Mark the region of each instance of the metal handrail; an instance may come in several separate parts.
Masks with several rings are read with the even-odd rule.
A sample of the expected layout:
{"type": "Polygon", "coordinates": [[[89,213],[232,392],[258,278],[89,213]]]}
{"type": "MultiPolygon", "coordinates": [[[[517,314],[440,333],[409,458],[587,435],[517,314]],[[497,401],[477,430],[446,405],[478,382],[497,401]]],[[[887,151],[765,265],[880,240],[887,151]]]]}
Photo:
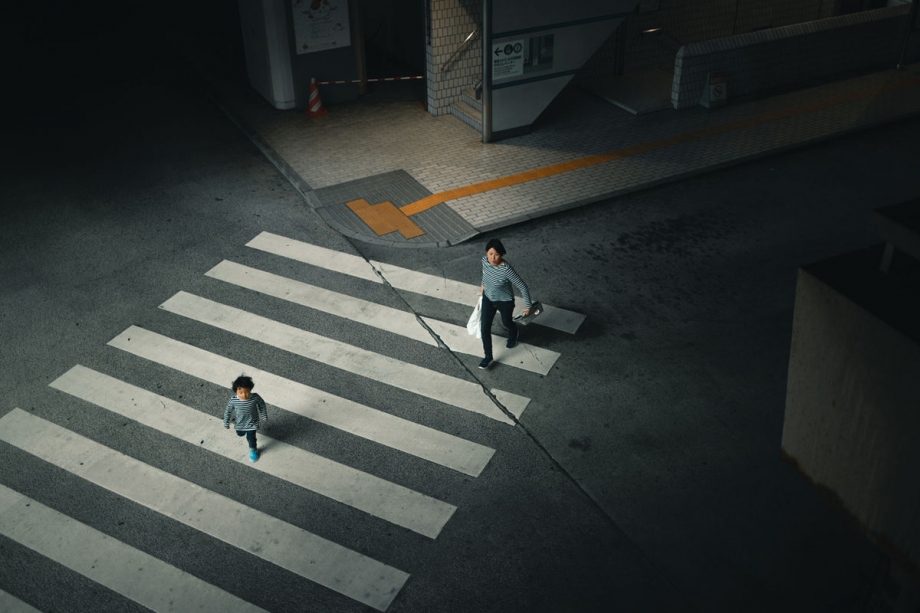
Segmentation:
{"type": "Polygon", "coordinates": [[[441,72],[446,72],[449,66],[453,63],[455,59],[466,47],[472,39],[479,31],[479,26],[476,27],[464,40],[457,49],[450,57],[441,67],[441,72]]]}

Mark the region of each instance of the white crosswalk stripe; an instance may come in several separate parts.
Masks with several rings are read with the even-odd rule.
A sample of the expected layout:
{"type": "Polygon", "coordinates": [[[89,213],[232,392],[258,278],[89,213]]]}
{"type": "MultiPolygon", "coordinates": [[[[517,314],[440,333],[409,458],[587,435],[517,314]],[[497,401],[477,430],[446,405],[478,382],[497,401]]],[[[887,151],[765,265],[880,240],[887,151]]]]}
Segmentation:
{"type": "MultiPolygon", "coordinates": [[[[0,534],[154,611],[170,612],[191,611],[209,612],[216,611],[256,613],[263,610],[160,560],[73,519],[9,488],[0,484],[0,534]]],[[[0,592],[0,610],[26,613],[35,609],[0,592]]],[[[4,424],[14,423],[24,412],[17,409],[0,420],[4,424]]],[[[30,417],[25,425],[30,425],[36,418],[30,417]]]]}
{"type": "Polygon", "coordinates": [[[270,232],[263,231],[245,245],[246,246],[336,272],[378,283],[384,282],[364,258],[354,255],[287,238],[270,232]]]}
{"type": "Polygon", "coordinates": [[[230,261],[224,260],[205,273],[206,276],[340,317],[382,330],[388,331],[436,347],[438,342],[419,323],[413,313],[353,297],[230,261]]]}
{"type": "MultiPolygon", "coordinates": [[[[246,246],[315,266],[376,282],[382,282],[381,278],[368,270],[367,262],[357,256],[345,254],[267,232],[262,232],[246,246]]],[[[392,287],[465,305],[474,306],[479,285],[464,283],[371,260],[371,264],[392,287]]],[[[585,319],[584,315],[544,303],[544,313],[534,320],[534,324],[574,334],[585,319]]]]}
{"type": "MultiPolygon", "coordinates": [[[[243,330],[255,340],[340,369],[509,424],[515,423],[484,393],[480,383],[463,380],[360,348],[185,292],[179,292],[161,305],[164,310],[235,333],[243,330]]],[[[515,417],[519,417],[530,400],[512,393],[494,389],[492,393],[515,417]]]]}
{"type": "Polygon", "coordinates": [[[262,389],[271,389],[271,397],[266,399],[271,404],[355,435],[472,476],[478,476],[495,452],[490,448],[389,414],[281,377],[262,370],[169,338],[133,325],[110,341],[109,345],[221,386],[226,386],[227,373],[245,372],[259,381],[262,389]]]}
{"type": "Polygon", "coordinates": [[[455,511],[456,507],[371,475],[275,440],[260,433],[260,447],[267,452],[257,463],[250,463],[244,456],[236,436],[228,436],[219,417],[211,417],[175,401],[78,365],[51,383],[51,387],[80,398],[153,428],[172,433],[180,439],[199,447],[240,462],[249,468],[267,473],[431,538],[435,538],[455,511]]]}
{"type": "Polygon", "coordinates": [[[90,482],[105,488],[159,513],[378,610],[385,611],[408,578],[408,574],[323,538],[130,457],[19,409],[15,409],[0,419],[0,439],[90,482]],[[253,526],[242,531],[239,526],[253,526]]]}
{"type": "MultiPolygon", "coordinates": [[[[16,598],[3,590],[0,590],[0,611],[7,613],[40,613],[39,610],[16,598]]],[[[2,493],[0,493],[0,497],[2,497],[2,493]]]]}
{"type": "MultiPolygon", "coordinates": [[[[339,293],[233,262],[224,260],[207,272],[208,276],[297,304],[318,310],[435,346],[436,342],[428,331],[420,325],[414,314],[339,293]]],[[[505,339],[493,335],[493,346],[497,348],[494,361],[543,375],[547,375],[559,357],[559,353],[520,342],[514,349],[503,349],[505,339]]],[[[450,350],[468,355],[480,356],[482,352],[481,341],[467,333],[466,328],[429,318],[422,318],[450,350]]]]}

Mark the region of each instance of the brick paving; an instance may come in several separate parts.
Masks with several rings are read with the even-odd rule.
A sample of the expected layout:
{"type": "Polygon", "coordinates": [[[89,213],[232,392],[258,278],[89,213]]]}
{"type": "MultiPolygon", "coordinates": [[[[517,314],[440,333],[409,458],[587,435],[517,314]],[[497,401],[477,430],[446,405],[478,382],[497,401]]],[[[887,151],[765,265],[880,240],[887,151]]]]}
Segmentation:
{"type": "Polygon", "coordinates": [[[243,128],[333,228],[355,239],[398,247],[429,247],[455,244],[491,230],[842,135],[920,113],[920,67],[913,65],[902,71],[890,69],[757,100],[731,101],[724,108],[668,110],[636,116],[575,87],[565,89],[527,135],[483,145],[477,132],[453,116],[431,117],[418,101],[399,99],[370,99],[330,108],[327,116],[310,119],[302,111],[276,111],[253,90],[226,83],[212,83],[212,90],[225,111],[243,128]],[[410,219],[419,234],[410,238],[388,228],[387,215],[410,219]],[[346,203],[363,198],[383,225],[360,218],[346,203]],[[441,204],[412,207],[410,214],[397,212],[414,201],[453,190],[441,204]],[[571,170],[557,165],[569,162],[587,165],[571,170]]]}

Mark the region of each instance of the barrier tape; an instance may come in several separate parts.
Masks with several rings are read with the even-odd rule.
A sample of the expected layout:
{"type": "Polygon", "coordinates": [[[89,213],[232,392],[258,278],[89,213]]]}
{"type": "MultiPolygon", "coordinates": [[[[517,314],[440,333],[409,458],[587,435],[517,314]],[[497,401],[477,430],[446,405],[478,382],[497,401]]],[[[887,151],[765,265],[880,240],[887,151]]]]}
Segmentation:
{"type": "Polygon", "coordinates": [[[325,81],[316,81],[316,84],[320,85],[341,84],[361,83],[378,82],[390,81],[423,79],[425,76],[405,76],[401,77],[378,78],[362,79],[345,80],[325,81]]]}

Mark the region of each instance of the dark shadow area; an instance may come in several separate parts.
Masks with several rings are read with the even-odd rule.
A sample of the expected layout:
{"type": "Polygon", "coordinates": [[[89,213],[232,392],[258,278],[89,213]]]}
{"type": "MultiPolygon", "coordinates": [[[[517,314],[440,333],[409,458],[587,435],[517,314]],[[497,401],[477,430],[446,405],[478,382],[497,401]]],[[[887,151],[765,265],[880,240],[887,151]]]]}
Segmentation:
{"type": "Polygon", "coordinates": [[[376,103],[413,100],[424,100],[426,96],[425,78],[394,81],[373,81],[378,79],[425,76],[425,6],[423,0],[361,0],[357,5],[362,33],[368,82],[358,101],[376,103]]]}

